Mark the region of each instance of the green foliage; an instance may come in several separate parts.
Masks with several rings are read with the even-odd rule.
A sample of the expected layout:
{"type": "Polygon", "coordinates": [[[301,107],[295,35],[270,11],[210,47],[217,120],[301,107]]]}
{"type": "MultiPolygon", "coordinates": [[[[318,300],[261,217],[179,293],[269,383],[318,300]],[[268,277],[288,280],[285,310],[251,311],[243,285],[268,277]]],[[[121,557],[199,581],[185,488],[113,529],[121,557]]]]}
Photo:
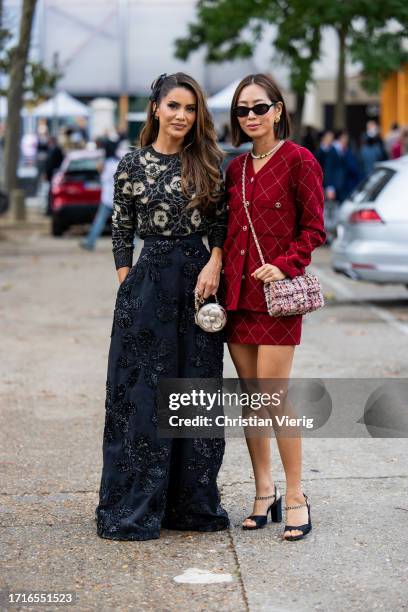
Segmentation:
{"type": "Polygon", "coordinates": [[[190,54],[201,47],[205,47],[207,61],[216,62],[251,57],[266,24],[274,24],[278,30],[273,42],[277,59],[289,65],[292,90],[303,95],[312,79],[314,63],[319,59],[321,51],[321,34],[324,27],[331,27],[345,35],[346,51],[353,61],[362,62],[364,86],[371,91],[378,90],[381,80],[400,67],[408,59],[402,43],[408,32],[408,0],[388,0],[380,2],[373,0],[345,0],[341,1],[317,0],[200,0],[197,4],[197,17],[194,23],[189,24],[187,36],[176,40],[176,57],[186,60],[190,54]],[[390,34],[389,25],[397,26],[390,34]]]}
{"type": "Polygon", "coordinates": [[[24,87],[26,92],[30,92],[36,100],[45,96],[52,95],[57,82],[62,76],[62,72],[56,71],[48,71],[42,64],[30,61],[27,65],[26,70],[26,77],[24,87]]]}
{"type": "MultiPolygon", "coordinates": [[[[57,81],[62,77],[62,73],[58,71],[48,70],[40,63],[32,61],[28,61],[25,70],[25,77],[23,87],[24,94],[34,103],[38,102],[43,98],[52,94],[57,81]]],[[[12,37],[9,31],[0,27],[0,73],[6,75],[10,74],[11,63],[15,47],[7,46],[12,37]]],[[[7,96],[7,88],[0,88],[0,95],[7,96]]]]}
{"type": "Polygon", "coordinates": [[[188,25],[188,36],[176,40],[176,57],[186,60],[192,52],[203,46],[206,48],[206,61],[217,62],[250,57],[260,39],[266,24],[276,25],[278,33],[275,40],[276,60],[286,62],[290,68],[292,89],[303,94],[311,77],[311,68],[314,61],[318,58],[320,45],[320,33],[319,28],[305,20],[299,22],[299,12],[305,10],[302,0],[292,2],[264,0],[200,0],[197,6],[197,22],[188,25]]]}
{"type": "Polygon", "coordinates": [[[10,31],[2,27],[0,27],[0,53],[6,46],[11,39],[11,36],[10,31]]]}
{"type": "Polygon", "coordinates": [[[375,93],[380,89],[382,81],[388,77],[392,72],[399,70],[402,65],[408,61],[408,52],[405,51],[398,36],[393,33],[386,32],[382,32],[371,36],[370,40],[371,44],[367,46],[367,41],[365,33],[355,35],[350,46],[350,52],[354,61],[360,61],[363,67],[362,82],[363,87],[370,93],[375,93]]]}
{"type": "Polygon", "coordinates": [[[262,0],[248,2],[247,0],[200,0],[197,5],[198,22],[188,25],[188,37],[176,39],[176,56],[181,59],[186,60],[190,53],[206,45],[206,60],[212,62],[220,62],[237,58],[243,58],[251,56],[262,31],[262,22],[258,21],[262,18],[262,11],[270,2],[262,0]],[[249,37],[242,39],[242,31],[246,27],[249,37]]]}

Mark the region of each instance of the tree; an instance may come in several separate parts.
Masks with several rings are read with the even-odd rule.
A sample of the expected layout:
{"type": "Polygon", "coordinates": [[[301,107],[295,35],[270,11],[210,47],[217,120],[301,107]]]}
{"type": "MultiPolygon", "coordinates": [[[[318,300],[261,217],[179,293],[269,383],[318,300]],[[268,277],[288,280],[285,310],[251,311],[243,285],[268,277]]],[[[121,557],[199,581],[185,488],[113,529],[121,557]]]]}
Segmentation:
{"type": "MultiPolygon", "coordinates": [[[[33,19],[37,0],[23,0],[18,42],[15,47],[8,49],[7,44],[11,37],[9,32],[1,26],[0,31],[0,42],[1,46],[0,63],[0,72],[9,75],[8,89],[0,89],[0,95],[7,95],[8,113],[5,134],[4,158],[5,162],[5,180],[6,188],[9,193],[17,186],[17,171],[21,132],[21,121],[20,117],[25,94],[29,92],[33,102],[53,89],[56,81],[61,75],[56,72],[49,71],[37,62],[29,61],[28,57],[33,19]]],[[[2,5],[0,5],[0,19],[2,14],[2,5]]]]}
{"type": "Polygon", "coordinates": [[[319,26],[313,22],[313,12],[304,0],[293,0],[289,3],[285,0],[199,0],[197,7],[197,22],[188,26],[188,36],[176,40],[176,57],[186,60],[192,52],[203,46],[206,47],[206,60],[210,62],[219,62],[241,58],[248,58],[253,54],[267,24],[275,24],[277,33],[274,42],[277,60],[283,60],[288,64],[290,72],[290,87],[296,94],[296,105],[294,126],[295,140],[300,136],[300,124],[307,87],[312,78],[312,66],[319,56],[321,36],[319,26]],[[308,19],[298,19],[302,11],[303,17],[306,12],[310,13],[308,19]]]}
{"type": "Polygon", "coordinates": [[[188,25],[188,36],[176,40],[176,56],[184,60],[195,50],[203,46],[207,49],[206,60],[216,62],[247,57],[252,55],[266,24],[276,25],[276,35],[273,42],[279,57],[289,65],[291,89],[298,95],[295,116],[295,140],[299,135],[301,118],[306,91],[313,78],[313,66],[321,53],[321,33],[326,26],[336,30],[339,44],[339,50],[336,85],[335,128],[345,128],[345,70],[347,55],[353,60],[361,62],[364,77],[363,84],[371,90],[378,88],[382,79],[401,66],[408,56],[403,47],[404,38],[407,34],[408,14],[408,3],[404,0],[391,0],[379,3],[372,0],[349,0],[343,3],[324,0],[199,0],[197,7],[197,22],[188,25]],[[390,33],[391,24],[395,30],[390,33]]]}
{"type": "Polygon", "coordinates": [[[387,0],[387,2],[376,2],[372,0],[352,0],[348,2],[328,2],[324,0],[314,0],[315,11],[320,17],[322,26],[331,26],[337,34],[339,48],[336,90],[336,101],[334,117],[334,127],[343,130],[346,126],[346,63],[347,57],[354,62],[360,62],[362,69],[362,85],[368,92],[375,93],[380,89],[381,82],[408,60],[408,54],[405,50],[404,46],[408,31],[408,3],[404,0],[387,0]]]}

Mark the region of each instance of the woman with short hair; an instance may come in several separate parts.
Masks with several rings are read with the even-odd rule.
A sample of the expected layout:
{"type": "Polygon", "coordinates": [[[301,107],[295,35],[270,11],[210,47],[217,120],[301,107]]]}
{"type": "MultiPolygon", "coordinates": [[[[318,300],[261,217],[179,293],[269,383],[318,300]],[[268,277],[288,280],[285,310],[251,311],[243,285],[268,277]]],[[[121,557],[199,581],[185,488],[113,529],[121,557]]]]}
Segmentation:
{"type": "MultiPolygon", "coordinates": [[[[312,250],[325,242],[323,214],[324,206],[321,169],[312,152],[288,139],[290,128],[288,112],[280,90],[271,77],[262,73],[244,77],[234,93],[231,109],[231,128],[233,144],[237,146],[244,142],[252,142],[252,151],[239,155],[227,167],[226,184],[229,213],[227,238],[224,244],[224,272],[228,318],[226,333],[230,352],[240,378],[249,379],[289,379],[295,348],[301,341],[302,315],[272,317],[268,314],[263,287],[264,283],[302,275],[310,262],[312,250]],[[260,247],[266,262],[263,266],[259,254],[244,207],[244,199],[250,202],[248,209],[260,247]]],[[[277,441],[286,477],[287,524],[283,536],[288,540],[300,539],[311,529],[310,506],[301,488],[301,437],[277,436],[277,441]]],[[[270,442],[269,437],[251,437],[246,429],[248,447],[255,476],[256,492],[253,514],[243,522],[244,529],[256,529],[264,526],[269,511],[274,521],[281,521],[281,496],[274,483],[271,473],[270,442]]]]}

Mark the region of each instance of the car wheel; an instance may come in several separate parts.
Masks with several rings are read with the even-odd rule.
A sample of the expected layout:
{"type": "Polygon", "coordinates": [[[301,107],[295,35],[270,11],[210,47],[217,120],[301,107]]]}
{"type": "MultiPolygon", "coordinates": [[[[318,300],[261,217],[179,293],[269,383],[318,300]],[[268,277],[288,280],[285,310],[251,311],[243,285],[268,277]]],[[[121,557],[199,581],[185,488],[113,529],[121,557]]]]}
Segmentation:
{"type": "Polygon", "coordinates": [[[65,231],[66,231],[67,227],[60,217],[53,215],[52,220],[52,235],[56,237],[62,236],[65,231]]]}

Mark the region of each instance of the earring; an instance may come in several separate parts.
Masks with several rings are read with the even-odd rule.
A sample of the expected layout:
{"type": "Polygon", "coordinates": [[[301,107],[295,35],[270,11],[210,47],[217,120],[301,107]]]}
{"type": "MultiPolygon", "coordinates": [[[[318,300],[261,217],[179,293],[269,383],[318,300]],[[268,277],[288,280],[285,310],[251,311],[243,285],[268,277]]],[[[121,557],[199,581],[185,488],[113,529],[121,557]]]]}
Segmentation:
{"type": "Polygon", "coordinates": [[[280,116],[279,116],[275,118],[275,123],[279,123],[280,119],[280,116]]]}

